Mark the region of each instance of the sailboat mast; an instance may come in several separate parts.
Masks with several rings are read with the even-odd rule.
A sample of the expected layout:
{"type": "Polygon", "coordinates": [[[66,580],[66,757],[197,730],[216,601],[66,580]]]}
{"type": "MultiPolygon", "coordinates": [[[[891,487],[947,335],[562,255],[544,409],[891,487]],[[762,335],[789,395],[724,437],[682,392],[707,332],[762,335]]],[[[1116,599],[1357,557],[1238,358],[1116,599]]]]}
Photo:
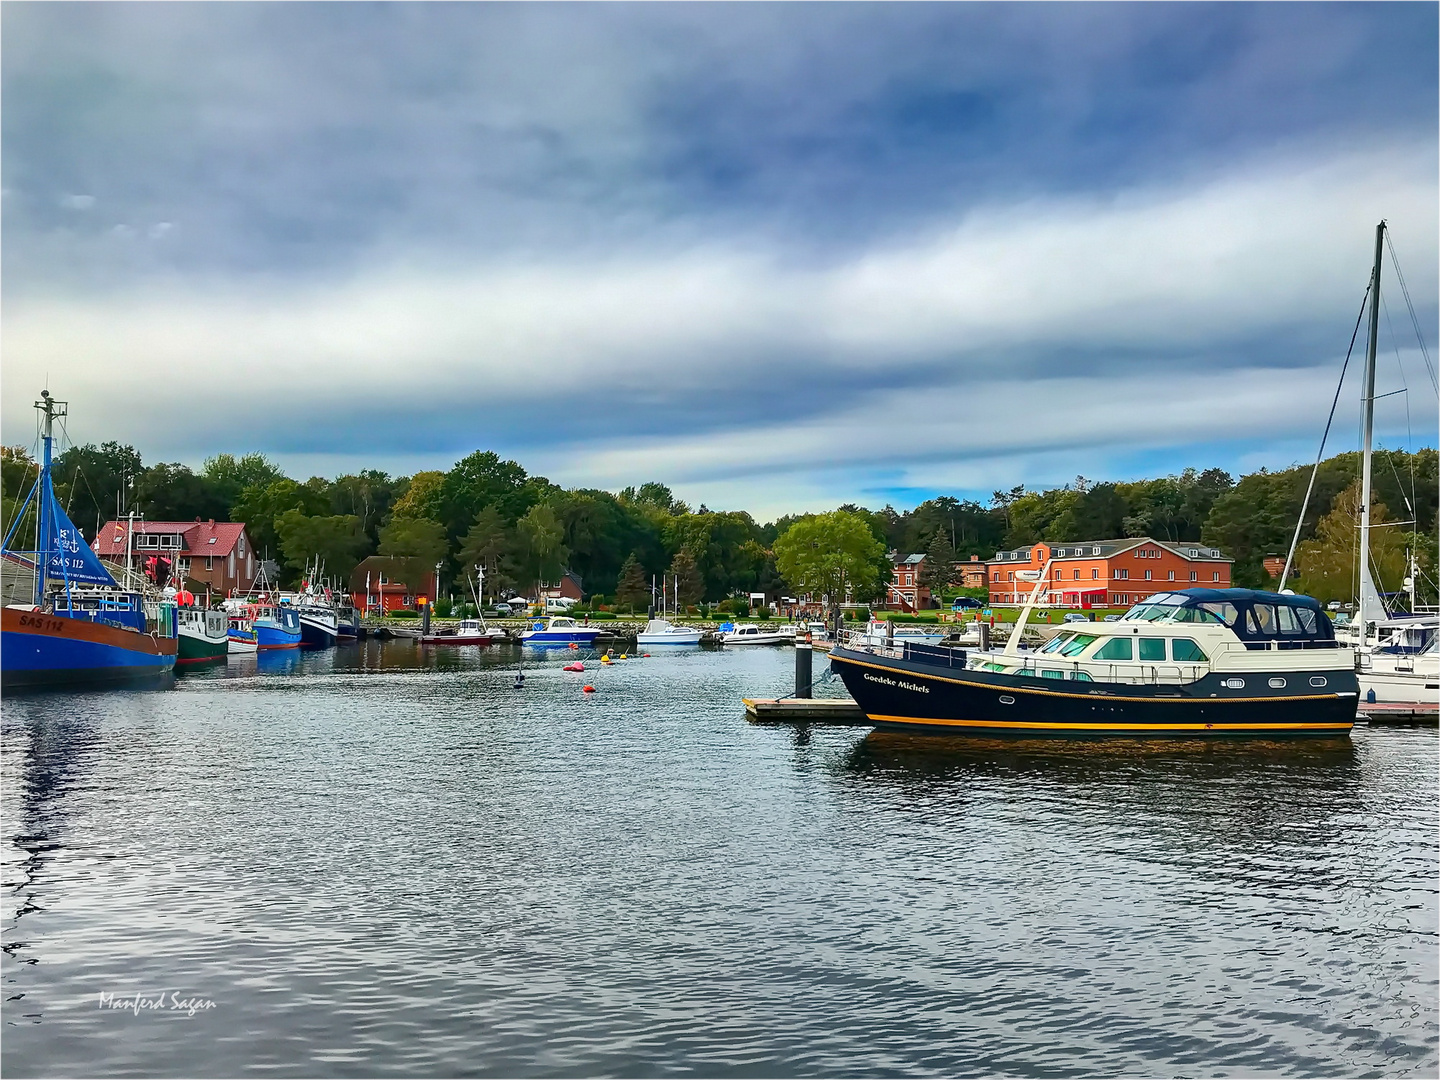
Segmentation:
{"type": "Polygon", "coordinates": [[[1359,543],[1360,587],[1357,617],[1360,647],[1364,647],[1366,630],[1370,615],[1367,609],[1367,590],[1364,584],[1369,581],[1370,549],[1370,513],[1372,493],[1372,450],[1374,397],[1382,262],[1385,224],[1383,220],[1377,226],[1370,304],[1367,351],[1362,394],[1362,476],[1359,543]]]}

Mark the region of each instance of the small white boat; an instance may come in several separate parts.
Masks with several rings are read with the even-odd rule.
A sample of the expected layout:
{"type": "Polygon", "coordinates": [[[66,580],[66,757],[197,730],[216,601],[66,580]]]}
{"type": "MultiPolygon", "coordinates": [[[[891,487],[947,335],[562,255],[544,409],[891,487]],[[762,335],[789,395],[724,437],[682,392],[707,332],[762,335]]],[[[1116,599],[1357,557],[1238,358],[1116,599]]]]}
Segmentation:
{"type": "Polygon", "coordinates": [[[463,619],[455,630],[442,630],[429,634],[422,634],[420,639],[422,644],[431,645],[473,645],[488,646],[493,642],[493,636],[480,619],[463,619]]]}
{"type": "Polygon", "coordinates": [[[526,645],[538,646],[575,644],[582,645],[593,645],[594,641],[602,632],[601,628],[583,626],[573,618],[565,616],[554,616],[547,619],[537,621],[528,629],[520,635],[521,642],[526,645]]]}
{"type": "Polygon", "coordinates": [[[768,645],[793,644],[795,635],[793,627],[763,628],[756,623],[732,627],[729,631],[722,628],[721,639],[725,645],[768,645]]]}
{"type": "MultiPolygon", "coordinates": [[[[938,643],[946,637],[945,631],[938,628],[924,628],[908,624],[894,624],[893,641],[916,643],[938,643]]],[[[855,645],[884,646],[891,640],[889,632],[890,623],[877,619],[871,619],[863,631],[850,635],[849,640],[855,645]]]]}
{"type": "Polygon", "coordinates": [[[1362,653],[1357,658],[1357,675],[1360,686],[1361,711],[1365,703],[1375,702],[1393,704],[1434,704],[1440,695],[1440,639],[1432,638],[1425,650],[1415,654],[1362,653]]]}
{"type": "Polygon", "coordinates": [[[702,630],[675,625],[662,618],[650,619],[645,629],[637,635],[637,645],[644,646],[678,645],[687,646],[700,645],[702,630]]]}

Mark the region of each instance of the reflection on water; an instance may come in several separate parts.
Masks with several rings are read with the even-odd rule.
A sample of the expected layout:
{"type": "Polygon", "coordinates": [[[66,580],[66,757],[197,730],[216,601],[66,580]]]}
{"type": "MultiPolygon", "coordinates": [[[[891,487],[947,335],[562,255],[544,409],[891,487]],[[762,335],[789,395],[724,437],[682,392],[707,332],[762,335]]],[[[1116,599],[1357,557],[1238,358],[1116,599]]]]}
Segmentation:
{"type": "Polygon", "coordinates": [[[1437,1068],[1434,731],[1358,731],[1352,739],[1187,741],[928,738],[847,728],[750,726],[739,698],[785,691],[794,657],[783,651],[692,652],[564,673],[570,654],[525,657],[526,689],[513,689],[518,651],[396,642],[234,657],[220,668],[185,673],[168,693],[37,695],[3,702],[6,1035],[1,1063],[10,1075],[641,1075],[993,1074],[998,1075],[1433,1075],[1437,1068]],[[214,999],[216,1008],[190,1017],[99,1009],[99,995],[163,990],[214,999]]]}
{"type": "Polygon", "coordinates": [[[961,771],[998,774],[1039,769],[1061,781],[1123,776],[1134,783],[1180,774],[1194,777],[1240,775],[1252,770],[1317,770],[1319,774],[1356,767],[1356,747],[1350,736],[1282,739],[1221,738],[1207,739],[1055,738],[1011,738],[924,736],[878,729],[857,743],[846,765],[856,773],[878,777],[914,775],[950,775],[961,771]]]}

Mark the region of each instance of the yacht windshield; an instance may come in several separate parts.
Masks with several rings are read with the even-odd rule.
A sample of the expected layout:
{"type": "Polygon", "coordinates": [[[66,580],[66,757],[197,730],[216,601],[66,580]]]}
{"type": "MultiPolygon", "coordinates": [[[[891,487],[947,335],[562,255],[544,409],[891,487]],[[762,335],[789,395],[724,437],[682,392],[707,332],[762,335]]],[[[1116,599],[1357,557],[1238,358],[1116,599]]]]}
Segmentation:
{"type": "Polygon", "coordinates": [[[1062,633],[1045,645],[1040,651],[1042,653],[1053,653],[1060,649],[1074,635],[1066,633],[1062,633]]]}

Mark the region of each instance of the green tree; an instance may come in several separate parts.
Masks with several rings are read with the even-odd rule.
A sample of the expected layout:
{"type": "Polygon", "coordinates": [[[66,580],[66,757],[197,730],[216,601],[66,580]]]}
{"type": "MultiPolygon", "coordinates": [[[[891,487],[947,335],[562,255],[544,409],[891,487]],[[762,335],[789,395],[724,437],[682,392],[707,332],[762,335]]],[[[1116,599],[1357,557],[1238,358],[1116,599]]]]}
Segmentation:
{"type": "Polygon", "coordinates": [[[403,493],[392,506],[392,516],[396,518],[439,520],[443,501],[442,491],[446,474],[439,471],[421,471],[410,477],[403,493]]]}
{"type": "Polygon", "coordinates": [[[195,474],[186,465],[161,463],[142,471],[135,483],[135,502],[148,519],[164,521],[188,521],[196,518],[222,520],[229,518],[230,505],[215,485],[204,476],[195,474]]]}
{"type": "Polygon", "coordinates": [[[296,571],[303,571],[312,560],[319,559],[322,573],[327,577],[347,581],[356,564],[369,547],[369,540],[362,531],[360,519],[353,515],[309,516],[298,510],[291,510],[277,516],[275,526],[286,564],[296,571]]]}
{"type": "Polygon", "coordinates": [[[869,522],[857,514],[839,510],[796,522],[775,543],[776,564],[780,573],[797,591],[827,596],[832,607],[845,600],[847,591],[859,598],[869,597],[882,584],[888,566],[884,546],[871,532],[869,522]]]}
{"type": "MultiPolygon", "coordinates": [[[[0,537],[8,536],[15,518],[38,478],[39,466],[22,447],[0,447],[0,537]]],[[[33,499],[25,511],[25,519],[10,539],[11,546],[17,550],[34,550],[36,529],[35,505],[33,499]]]]}
{"type": "Polygon", "coordinates": [[[229,508],[233,508],[245,489],[252,486],[264,487],[277,480],[284,478],[284,473],[278,466],[261,453],[248,453],[238,457],[229,453],[221,453],[205,460],[202,470],[202,474],[229,508]]]}
{"type": "Polygon", "coordinates": [[[313,491],[291,479],[282,477],[263,486],[255,485],[246,488],[232,510],[232,520],[245,524],[253,546],[262,557],[277,558],[282,554],[276,525],[277,518],[286,511],[297,510],[306,515],[323,514],[328,508],[324,499],[318,497],[313,491]]]}
{"type": "Polygon", "coordinates": [[[459,555],[462,576],[474,586],[476,565],[484,569],[486,593],[493,595],[500,589],[515,586],[508,557],[514,552],[514,536],[504,522],[498,507],[491,505],[480,511],[462,540],[459,555]]]}
{"type": "Polygon", "coordinates": [[[131,446],[109,441],[97,448],[92,444],[69,448],[55,459],[51,472],[57,496],[74,523],[93,538],[104,523],[134,508],[135,486],[144,470],[139,453],[131,446]]]}
{"type": "Polygon", "coordinates": [[[452,537],[458,538],[481,510],[489,506],[496,506],[507,524],[512,523],[538,500],[532,479],[549,486],[543,478],[530,478],[523,467],[511,460],[504,460],[492,451],[475,451],[459,461],[444,475],[438,494],[438,512],[432,515],[444,524],[452,537]]]}
{"type": "Polygon", "coordinates": [[[362,529],[373,543],[378,543],[378,535],[381,524],[387,520],[399,495],[401,482],[378,470],[364,470],[358,473],[341,476],[328,485],[327,494],[333,514],[352,514],[360,519],[362,529]]]}
{"type": "Polygon", "coordinates": [[[436,566],[445,560],[449,547],[444,527],[438,522],[422,518],[396,517],[380,532],[379,554],[399,558],[404,583],[416,595],[426,595],[438,585],[435,581],[436,566]]]}
{"type": "Polygon", "coordinates": [[[948,535],[942,530],[936,532],[928,548],[919,576],[919,584],[929,589],[937,599],[953,580],[957,558],[955,550],[951,545],[948,535]]]}
{"type": "Polygon", "coordinates": [[[565,570],[568,551],[563,541],[563,529],[552,507],[544,502],[533,507],[515,523],[521,580],[528,586],[558,580],[565,570]]]}
{"type": "Polygon", "coordinates": [[[681,608],[700,602],[704,595],[705,584],[696,561],[687,550],[681,549],[674,557],[667,572],[671,587],[681,608]]]}
{"type": "Polygon", "coordinates": [[[647,606],[650,599],[650,584],[646,581],[644,571],[633,551],[626,559],[620,571],[615,591],[615,598],[618,603],[636,606],[647,606]]]}
{"type": "MultiPolygon", "coordinates": [[[[1355,481],[1335,498],[1331,511],[1319,521],[1314,538],[1299,545],[1296,554],[1297,575],[1296,588],[1322,602],[1353,600],[1358,594],[1358,564],[1360,499],[1360,481],[1355,481]]],[[[1406,570],[1405,535],[1394,528],[1372,528],[1370,535],[1371,572],[1377,591],[1399,591],[1406,570]]],[[[1372,503],[1371,524],[1378,527],[1390,520],[1389,511],[1382,503],[1372,503]]]]}

